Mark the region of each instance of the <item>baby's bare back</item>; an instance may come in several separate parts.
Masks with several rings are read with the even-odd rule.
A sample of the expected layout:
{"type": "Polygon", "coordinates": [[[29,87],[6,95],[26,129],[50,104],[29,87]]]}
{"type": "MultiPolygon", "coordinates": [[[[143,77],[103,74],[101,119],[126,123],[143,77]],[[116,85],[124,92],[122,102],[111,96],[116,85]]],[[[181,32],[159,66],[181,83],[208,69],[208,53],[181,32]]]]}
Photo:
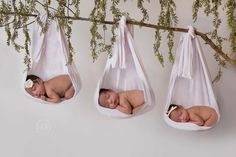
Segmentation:
{"type": "MultiPolygon", "coordinates": [[[[121,92],[119,95],[121,100],[122,99],[126,99],[132,107],[133,108],[135,108],[144,104],[144,95],[142,90],[127,90],[129,91],[121,92]]],[[[122,103],[121,101],[120,103],[122,103]]]]}
{"type": "Polygon", "coordinates": [[[195,106],[187,109],[189,113],[190,117],[190,120],[192,116],[198,116],[205,122],[205,126],[211,126],[215,124],[217,122],[218,118],[217,112],[212,107],[204,106],[195,106]]]}
{"type": "Polygon", "coordinates": [[[58,76],[57,76],[45,82],[45,86],[46,90],[52,90],[56,93],[61,97],[64,97],[65,93],[72,85],[70,77],[67,75],[60,75],[58,76]]]}
{"type": "Polygon", "coordinates": [[[130,91],[126,91],[119,93],[119,105],[117,107],[118,110],[124,113],[128,114],[132,114],[137,112],[143,107],[144,101],[144,96],[143,91],[139,90],[128,90],[130,91]]]}

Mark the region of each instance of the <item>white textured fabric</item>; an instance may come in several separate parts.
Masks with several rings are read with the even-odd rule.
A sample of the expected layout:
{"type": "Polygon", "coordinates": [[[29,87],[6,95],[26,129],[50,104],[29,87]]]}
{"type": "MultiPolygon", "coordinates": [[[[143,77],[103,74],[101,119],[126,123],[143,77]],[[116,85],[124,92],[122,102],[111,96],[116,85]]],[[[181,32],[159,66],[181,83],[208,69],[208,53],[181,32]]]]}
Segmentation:
{"type": "Polygon", "coordinates": [[[133,116],[133,115],[128,115],[114,109],[110,109],[102,107],[98,104],[99,92],[100,88],[111,89],[118,92],[129,90],[143,90],[144,94],[145,103],[142,109],[134,115],[139,115],[151,109],[155,103],[155,100],[153,92],[149,84],[138,56],[137,55],[137,51],[135,48],[134,41],[131,33],[133,30],[133,25],[126,25],[126,18],[122,17],[119,22],[119,26],[116,30],[116,41],[113,48],[112,57],[107,59],[107,63],[106,63],[104,71],[97,85],[95,93],[95,98],[94,96],[96,106],[99,112],[106,115],[113,117],[122,118],[133,116]]]}
{"type": "Polygon", "coordinates": [[[181,36],[179,44],[177,48],[176,55],[176,59],[172,69],[170,79],[166,105],[164,113],[164,118],[167,124],[173,127],[178,129],[189,130],[203,130],[211,128],[209,127],[199,126],[192,123],[178,123],[171,120],[166,114],[167,111],[170,104],[175,104],[182,105],[186,108],[196,105],[205,105],[211,107],[215,109],[218,115],[218,119],[219,121],[220,115],[216,98],[214,94],[210,77],[204,57],[202,53],[202,49],[199,42],[197,37],[194,33],[194,29],[190,25],[188,33],[185,33],[181,36]]]}
{"type": "MultiPolygon", "coordinates": [[[[23,89],[24,89],[24,85],[27,75],[31,74],[35,75],[39,77],[44,81],[46,81],[56,76],[65,74],[69,75],[73,85],[75,91],[74,96],[78,93],[81,87],[81,83],[79,74],[77,69],[74,63],[67,64],[69,54],[69,50],[68,45],[65,34],[63,29],[61,29],[57,20],[55,19],[50,22],[49,27],[46,33],[42,33],[42,29],[39,24],[35,23],[34,27],[32,40],[31,65],[31,69],[24,74],[23,81],[23,89]]],[[[40,17],[42,22],[46,22],[47,18],[46,14],[40,17]]],[[[24,90],[27,95],[36,100],[42,102],[46,103],[45,101],[35,98],[31,96],[24,90]]]]}

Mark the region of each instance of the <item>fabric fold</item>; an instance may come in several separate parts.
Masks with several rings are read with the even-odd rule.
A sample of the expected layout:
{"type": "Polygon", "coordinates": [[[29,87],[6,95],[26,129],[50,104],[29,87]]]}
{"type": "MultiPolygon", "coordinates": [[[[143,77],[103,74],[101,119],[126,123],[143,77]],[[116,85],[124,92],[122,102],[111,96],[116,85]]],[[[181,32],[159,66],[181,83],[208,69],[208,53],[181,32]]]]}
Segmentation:
{"type": "Polygon", "coordinates": [[[99,80],[97,86],[95,93],[94,99],[96,107],[100,113],[113,117],[122,118],[134,116],[135,115],[129,115],[122,113],[117,110],[114,110],[102,107],[98,104],[99,90],[102,88],[112,89],[117,92],[129,90],[143,90],[144,93],[145,103],[142,109],[136,115],[138,115],[148,111],[152,108],[155,103],[155,100],[153,92],[150,86],[146,75],[140,59],[137,54],[138,52],[135,46],[134,40],[132,35],[130,31],[133,31],[132,25],[126,25],[126,17],[121,17],[119,25],[115,32],[116,32],[116,41],[113,48],[112,53],[112,57],[110,58],[108,57],[104,70],[104,71],[99,80]]]}
{"type": "Polygon", "coordinates": [[[218,115],[218,121],[220,117],[220,114],[216,98],[213,89],[210,77],[205,59],[202,50],[201,46],[197,37],[194,32],[193,27],[189,27],[188,33],[184,33],[181,37],[176,51],[176,59],[171,72],[169,84],[166,104],[164,112],[164,119],[168,125],[178,129],[187,130],[203,130],[208,129],[211,127],[198,126],[192,123],[178,123],[171,120],[166,114],[170,104],[178,104],[188,108],[193,106],[202,105],[211,107],[215,109],[218,115]]]}
{"type": "MultiPolygon", "coordinates": [[[[81,87],[81,83],[79,74],[74,62],[67,64],[69,56],[69,48],[64,31],[59,25],[57,19],[55,19],[50,21],[47,32],[42,33],[42,29],[40,25],[36,22],[33,29],[32,45],[31,58],[31,69],[24,74],[23,79],[23,90],[24,88],[24,83],[26,79],[27,75],[31,74],[35,75],[39,77],[44,81],[46,81],[56,76],[65,74],[69,75],[73,85],[75,92],[74,97],[78,93],[81,87]]],[[[45,14],[40,17],[41,22],[45,23],[47,19],[47,14],[45,14]]],[[[25,94],[37,101],[44,102],[45,104],[45,101],[35,98],[31,96],[24,90],[25,94]]]]}
{"type": "Polygon", "coordinates": [[[125,38],[125,34],[127,31],[126,22],[126,18],[123,16],[120,20],[119,26],[117,30],[116,28],[116,34],[117,36],[116,41],[114,45],[114,51],[113,55],[114,55],[112,59],[112,68],[116,68],[118,67],[122,69],[125,69],[126,67],[126,62],[125,45],[126,47],[125,38]]]}
{"type": "Polygon", "coordinates": [[[177,70],[178,72],[178,76],[179,76],[190,79],[192,78],[192,68],[193,64],[192,60],[193,56],[194,46],[193,46],[191,41],[194,40],[195,36],[194,29],[192,26],[188,26],[189,30],[181,39],[181,40],[178,52],[179,57],[180,58],[176,60],[178,66],[177,70]]]}

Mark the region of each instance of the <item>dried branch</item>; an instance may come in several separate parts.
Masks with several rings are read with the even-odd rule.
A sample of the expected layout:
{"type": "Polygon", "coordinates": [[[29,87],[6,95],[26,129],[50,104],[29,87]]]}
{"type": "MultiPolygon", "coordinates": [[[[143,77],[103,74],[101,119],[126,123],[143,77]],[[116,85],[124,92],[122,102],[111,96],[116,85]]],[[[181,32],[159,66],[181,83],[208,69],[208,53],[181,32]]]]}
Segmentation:
{"type": "MultiPolygon", "coordinates": [[[[200,36],[212,49],[229,63],[232,64],[236,64],[236,61],[231,58],[224,52],[204,33],[197,31],[195,31],[196,35],[200,36]]],[[[127,20],[127,23],[135,25],[149,28],[165,30],[169,31],[180,32],[188,32],[188,29],[183,28],[171,27],[158,26],[158,25],[146,23],[141,23],[137,21],[127,20]]],[[[103,24],[116,25],[118,25],[118,21],[105,21],[93,20],[89,18],[80,17],[72,16],[57,16],[57,15],[54,17],[59,18],[67,18],[73,20],[87,21],[91,22],[95,22],[103,24]]],[[[32,14],[19,14],[22,16],[36,17],[38,15],[32,14]]],[[[19,13],[12,12],[8,12],[10,13],[5,13],[7,14],[14,15],[19,13]]]]}

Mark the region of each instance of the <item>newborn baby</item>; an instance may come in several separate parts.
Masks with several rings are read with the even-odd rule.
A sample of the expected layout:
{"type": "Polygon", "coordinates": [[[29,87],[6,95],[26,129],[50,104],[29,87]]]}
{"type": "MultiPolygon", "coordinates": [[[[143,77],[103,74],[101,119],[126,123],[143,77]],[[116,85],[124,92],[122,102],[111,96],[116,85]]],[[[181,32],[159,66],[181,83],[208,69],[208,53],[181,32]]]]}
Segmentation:
{"type": "Polygon", "coordinates": [[[98,101],[99,105],[103,107],[112,109],[116,109],[126,114],[132,114],[136,112],[142,108],[144,104],[144,95],[142,90],[130,90],[117,93],[110,89],[106,89],[102,88],[99,92],[99,96],[98,101]]]}
{"type": "Polygon", "coordinates": [[[33,75],[28,75],[26,79],[25,85],[25,89],[31,96],[50,102],[54,103],[58,103],[61,102],[61,98],[69,99],[73,97],[75,91],[74,90],[70,77],[67,75],[60,75],[53,78],[47,81],[44,81],[37,76],[33,75]]]}
{"type": "Polygon", "coordinates": [[[190,122],[200,126],[207,126],[209,127],[214,126],[218,119],[218,116],[215,110],[215,109],[212,108],[207,106],[195,106],[185,109],[183,106],[179,105],[171,104],[167,112],[167,116],[169,116],[169,118],[176,122],[190,122]]]}

